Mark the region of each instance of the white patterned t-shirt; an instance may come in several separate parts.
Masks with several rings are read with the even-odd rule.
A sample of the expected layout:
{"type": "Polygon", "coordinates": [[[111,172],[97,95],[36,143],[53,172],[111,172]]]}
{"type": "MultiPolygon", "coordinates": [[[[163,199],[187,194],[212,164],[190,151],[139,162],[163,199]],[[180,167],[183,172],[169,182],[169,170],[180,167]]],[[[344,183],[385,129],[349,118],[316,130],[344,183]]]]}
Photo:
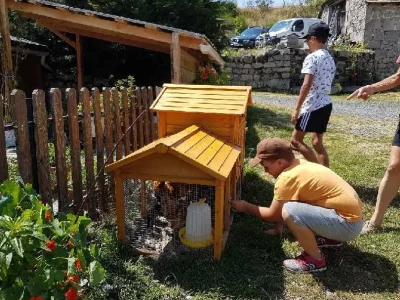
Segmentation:
{"type": "Polygon", "coordinates": [[[328,94],[330,93],[332,84],[335,74],[336,68],[334,60],[327,50],[323,49],[319,49],[306,57],[303,63],[303,67],[301,73],[313,75],[312,85],[306,98],[301,107],[300,114],[317,110],[331,103],[331,100],[328,94]]]}

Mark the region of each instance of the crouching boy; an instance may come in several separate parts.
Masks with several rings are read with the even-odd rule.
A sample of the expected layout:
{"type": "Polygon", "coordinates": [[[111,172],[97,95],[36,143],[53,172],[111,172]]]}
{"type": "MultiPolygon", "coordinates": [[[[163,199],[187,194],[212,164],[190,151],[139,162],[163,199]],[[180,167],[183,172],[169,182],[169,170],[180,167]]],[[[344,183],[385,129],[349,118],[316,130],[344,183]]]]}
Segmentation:
{"type": "Polygon", "coordinates": [[[363,224],[361,208],[362,204],[355,190],[343,179],[327,167],[311,162],[296,159],[289,143],[279,138],[269,138],[261,141],[257,147],[257,154],[250,162],[251,167],[260,164],[264,170],[276,179],[273,200],[270,207],[260,207],[242,200],[232,201],[232,206],[235,210],[249,213],[265,221],[278,222],[283,222],[293,234],[303,249],[302,254],[293,259],[287,259],[282,263],[289,271],[305,273],[326,270],[325,256],[318,248],[333,246],[340,246],[342,242],[352,240],[360,234],[363,224]]]}

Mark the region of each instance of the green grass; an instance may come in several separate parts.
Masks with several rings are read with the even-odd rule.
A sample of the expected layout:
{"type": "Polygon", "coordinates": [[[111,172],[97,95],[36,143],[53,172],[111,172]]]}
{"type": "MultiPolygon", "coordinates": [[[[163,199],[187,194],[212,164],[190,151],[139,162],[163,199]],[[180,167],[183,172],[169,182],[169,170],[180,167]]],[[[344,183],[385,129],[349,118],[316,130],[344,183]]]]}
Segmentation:
{"type": "MultiPolygon", "coordinates": [[[[95,299],[356,299],[400,299],[399,287],[400,251],[400,201],[396,198],[385,216],[384,230],[378,233],[362,236],[338,249],[324,251],[327,257],[328,267],[327,271],[314,275],[301,275],[289,273],[282,268],[282,260],[297,254],[300,250],[298,244],[287,236],[282,239],[264,236],[262,231],[273,226],[248,215],[236,213],[225,251],[220,262],[216,262],[211,259],[211,250],[199,251],[192,251],[166,259],[139,258],[128,245],[118,245],[115,236],[113,220],[94,231],[94,236],[101,247],[102,262],[107,270],[107,282],[114,287],[111,291],[98,290],[95,299]]],[[[330,123],[332,129],[326,134],[325,141],[331,160],[331,168],[352,184],[358,192],[364,203],[363,209],[366,219],[370,216],[374,207],[378,184],[385,171],[390,149],[390,142],[395,125],[334,115],[330,123]],[[382,127],[384,135],[378,138],[367,138],[349,133],[355,126],[375,125],[382,127]]],[[[255,105],[249,109],[246,161],[254,154],[254,150],[260,139],[270,136],[277,136],[289,139],[293,128],[290,119],[291,108],[262,105],[255,105]]],[[[273,179],[263,173],[261,168],[245,169],[243,197],[248,201],[262,205],[269,205],[273,195],[273,179]]]]}

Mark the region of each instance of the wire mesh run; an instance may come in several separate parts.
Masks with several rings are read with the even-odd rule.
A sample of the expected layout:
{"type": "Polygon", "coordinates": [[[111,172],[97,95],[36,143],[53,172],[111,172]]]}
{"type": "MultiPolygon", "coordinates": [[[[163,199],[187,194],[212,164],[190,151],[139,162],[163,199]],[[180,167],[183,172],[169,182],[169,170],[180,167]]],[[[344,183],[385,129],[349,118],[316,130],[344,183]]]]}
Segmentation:
{"type": "Polygon", "coordinates": [[[214,228],[215,202],[215,187],[203,185],[139,180],[124,180],[125,225],[126,236],[133,244],[135,248],[143,250],[150,253],[159,254],[167,249],[175,252],[188,248],[181,243],[179,236],[179,230],[186,226],[186,221],[187,209],[191,202],[196,202],[204,198],[206,203],[211,207],[211,223],[214,228]]]}

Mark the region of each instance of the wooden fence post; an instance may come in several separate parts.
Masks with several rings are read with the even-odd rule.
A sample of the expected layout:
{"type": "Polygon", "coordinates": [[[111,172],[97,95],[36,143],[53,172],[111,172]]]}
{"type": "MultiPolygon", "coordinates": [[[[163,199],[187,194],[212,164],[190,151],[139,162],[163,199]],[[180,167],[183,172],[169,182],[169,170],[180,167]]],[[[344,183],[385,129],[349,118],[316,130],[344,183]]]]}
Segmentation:
{"type": "Polygon", "coordinates": [[[30,152],[30,146],[29,131],[27,115],[26,97],[23,91],[14,89],[11,94],[11,100],[15,105],[18,109],[15,110],[16,121],[17,127],[17,154],[18,166],[19,172],[25,184],[26,183],[33,183],[32,168],[32,164],[30,152]]]}
{"type": "MultiPolygon", "coordinates": [[[[106,147],[106,156],[108,159],[107,164],[114,162],[112,150],[113,148],[113,123],[111,107],[110,101],[111,93],[109,88],[104,88],[103,91],[104,118],[104,131],[106,147]]],[[[109,194],[114,195],[114,174],[108,174],[108,190],[109,194]]]]}
{"type": "MultiPolygon", "coordinates": [[[[102,115],[102,109],[100,105],[100,93],[98,88],[92,88],[92,94],[94,111],[96,142],[97,165],[96,166],[96,173],[97,175],[104,164],[104,145],[103,136],[102,115]]],[[[103,212],[108,210],[106,199],[106,189],[105,182],[104,169],[98,176],[98,188],[100,192],[100,196],[99,207],[103,212]]]]}
{"type": "Polygon", "coordinates": [[[143,118],[145,133],[145,143],[146,145],[150,143],[150,127],[149,120],[148,107],[149,109],[148,102],[148,93],[146,88],[142,86],[141,90],[142,100],[143,110],[147,110],[144,114],[143,118]]]}
{"type": "Polygon", "coordinates": [[[149,141],[151,142],[154,140],[153,129],[154,128],[153,123],[154,123],[153,118],[153,114],[150,110],[151,105],[154,99],[154,92],[152,87],[150,86],[146,89],[148,89],[147,110],[149,125],[149,141]]]}
{"type": "Polygon", "coordinates": [[[68,114],[69,136],[70,144],[71,166],[72,178],[74,206],[75,213],[81,206],[83,197],[82,170],[81,162],[80,155],[81,157],[79,134],[78,112],[77,109],[77,97],[76,90],[72,88],[68,88],[66,91],[67,106],[68,114]]]}
{"type": "MultiPolygon", "coordinates": [[[[142,102],[142,98],[141,89],[138,87],[135,88],[135,93],[137,101],[138,111],[138,115],[141,115],[143,109],[142,102]]],[[[140,148],[144,146],[144,134],[143,121],[143,117],[142,115],[138,121],[139,127],[139,138],[140,144],[138,148],[140,148]]]]}
{"type": "Polygon", "coordinates": [[[67,173],[65,155],[65,144],[64,129],[63,112],[61,100],[61,91],[57,88],[52,88],[50,91],[50,96],[51,100],[54,123],[55,150],[56,174],[57,179],[58,199],[59,203],[58,208],[59,211],[66,212],[68,208],[68,200],[67,173]]]}
{"type": "MultiPolygon", "coordinates": [[[[137,100],[136,95],[130,98],[131,114],[132,114],[131,118],[133,123],[136,120],[137,116],[137,100]]],[[[132,142],[133,151],[136,151],[138,148],[138,129],[137,122],[133,125],[132,129],[132,133],[133,143],[132,142]]]]}
{"type": "MultiPolygon", "coordinates": [[[[128,96],[127,89],[123,87],[121,87],[122,107],[123,114],[124,132],[128,129],[130,125],[129,122],[128,101],[128,96]]],[[[124,138],[125,144],[125,156],[130,154],[131,153],[130,146],[130,132],[127,132],[124,138]]]]}
{"type": "MultiPolygon", "coordinates": [[[[115,143],[116,143],[120,140],[122,136],[121,127],[121,122],[120,111],[119,98],[118,89],[114,87],[113,89],[112,87],[112,99],[114,116],[115,132],[115,143]]],[[[122,143],[121,143],[117,145],[116,154],[116,159],[117,161],[121,159],[122,157],[122,143]]]]}
{"type": "Polygon", "coordinates": [[[48,128],[47,115],[45,101],[45,95],[43,90],[34,90],[32,96],[33,111],[33,115],[34,123],[36,124],[35,129],[36,151],[37,164],[38,168],[39,188],[39,192],[43,198],[45,203],[52,204],[52,194],[51,190],[50,169],[49,157],[48,140],[48,128]]]}
{"type": "Polygon", "coordinates": [[[83,105],[83,122],[84,144],[85,160],[86,182],[86,192],[88,200],[87,201],[87,209],[89,213],[93,216],[93,212],[97,207],[94,202],[95,197],[90,189],[93,186],[95,178],[94,173],[93,148],[92,139],[91,116],[89,92],[87,88],[81,88],[79,95],[79,100],[83,105]]]}

